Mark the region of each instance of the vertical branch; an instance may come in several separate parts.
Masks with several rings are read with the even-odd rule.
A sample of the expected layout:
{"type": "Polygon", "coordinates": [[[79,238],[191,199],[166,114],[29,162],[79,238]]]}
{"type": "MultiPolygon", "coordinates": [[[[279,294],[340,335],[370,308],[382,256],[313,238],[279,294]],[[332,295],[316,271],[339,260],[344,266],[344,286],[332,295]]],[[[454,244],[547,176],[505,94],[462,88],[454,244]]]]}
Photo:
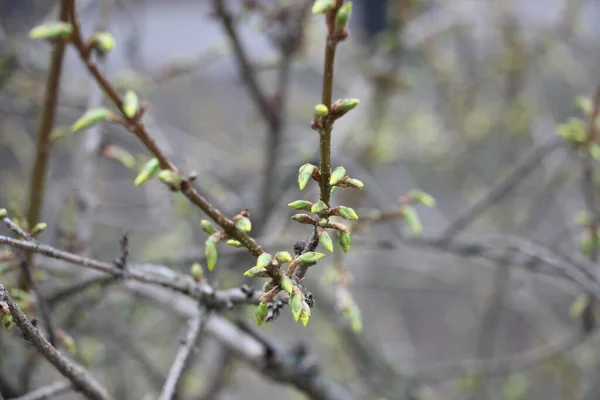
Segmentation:
{"type": "MultiPolygon", "coordinates": [[[[60,81],[66,42],[56,39],[51,57],[50,67],[46,83],[46,93],[38,130],[36,145],[36,152],[34,164],[31,174],[29,193],[29,204],[27,214],[28,227],[31,228],[39,222],[44,198],[49,153],[51,145],[51,134],[54,124],[57,102],[58,102],[60,81]]],[[[67,6],[67,0],[61,0],[59,11],[59,20],[63,22],[68,22],[67,6]]],[[[19,288],[28,291],[30,287],[23,273],[19,280],[19,288]]],[[[32,263],[33,253],[28,252],[26,255],[26,261],[28,265],[32,263]]]]}
{"type": "MultiPolygon", "coordinates": [[[[326,16],[327,30],[327,36],[325,46],[324,67],[323,74],[321,103],[327,107],[331,111],[333,91],[334,67],[337,44],[345,37],[336,35],[335,28],[335,19],[337,12],[343,3],[343,0],[336,0],[336,3],[332,10],[328,12],[326,16]]],[[[330,187],[329,183],[331,172],[331,137],[333,122],[327,118],[323,122],[323,128],[319,130],[320,138],[320,178],[319,182],[320,188],[320,200],[329,206],[330,200],[330,187]]]]}
{"type": "Polygon", "coordinates": [[[189,322],[188,330],[184,338],[181,342],[181,345],[169,373],[158,400],[170,400],[174,397],[177,385],[177,384],[182,377],[189,357],[195,348],[198,337],[202,329],[203,321],[204,319],[199,315],[189,322]]]}

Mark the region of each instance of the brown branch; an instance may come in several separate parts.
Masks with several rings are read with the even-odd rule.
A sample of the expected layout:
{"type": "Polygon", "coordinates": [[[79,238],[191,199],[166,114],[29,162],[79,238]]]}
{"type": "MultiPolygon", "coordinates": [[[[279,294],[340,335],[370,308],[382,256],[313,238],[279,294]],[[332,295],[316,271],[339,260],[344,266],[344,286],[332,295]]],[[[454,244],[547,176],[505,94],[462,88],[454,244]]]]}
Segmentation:
{"type": "Polygon", "coordinates": [[[81,392],[85,397],[95,400],[111,400],[110,396],[106,391],[87,370],[69,359],[51,345],[40,333],[37,328],[33,325],[25,314],[18,307],[16,303],[12,300],[4,286],[0,283],[0,302],[6,303],[14,321],[20,330],[25,340],[29,341],[56,369],[72,383],[75,389],[81,392]]]}
{"type": "Polygon", "coordinates": [[[62,394],[72,389],[73,385],[70,381],[60,381],[35,390],[28,393],[22,396],[17,397],[10,400],[39,400],[50,399],[62,394]]]}
{"type": "Polygon", "coordinates": [[[201,332],[204,319],[199,315],[189,321],[188,331],[182,341],[178,352],[173,363],[166,381],[163,387],[158,400],[171,400],[175,394],[177,384],[182,377],[189,357],[195,348],[200,332],[201,332]]]}
{"type": "MultiPolygon", "coordinates": [[[[65,42],[61,40],[55,40],[51,57],[50,66],[46,83],[46,92],[43,108],[40,119],[36,143],[36,153],[33,168],[31,174],[29,192],[29,202],[27,214],[28,225],[30,229],[40,222],[40,218],[44,199],[48,160],[51,144],[51,135],[54,123],[59,94],[59,90],[64,54],[66,46],[65,42]]],[[[61,0],[59,14],[59,20],[63,22],[68,22],[68,17],[66,5],[67,0],[61,0]]],[[[19,280],[19,288],[28,292],[30,286],[23,273],[19,280]]],[[[33,257],[32,253],[26,253],[26,263],[30,265],[33,257]]]]}
{"type": "MultiPolygon", "coordinates": [[[[149,134],[143,122],[138,118],[131,119],[126,117],[123,111],[123,101],[116,90],[89,57],[89,50],[81,35],[75,7],[75,0],[67,0],[68,10],[73,26],[72,42],[90,73],[105,93],[118,108],[127,122],[126,126],[159,161],[161,168],[176,172],[180,172],[149,134]]],[[[234,222],[223,214],[203,197],[193,186],[189,180],[184,180],[181,186],[181,192],[194,204],[202,210],[213,220],[231,237],[241,242],[253,255],[258,256],[264,252],[260,245],[247,233],[237,229],[234,222]]]]}
{"type": "MultiPolygon", "coordinates": [[[[334,22],[337,11],[342,6],[343,0],[336,0],[336,6],[326,15],[328,32],[325,47],[324,65],[321,103],[327,107],[331,111],[333,91],[334,65],[336,48],[339,40],[334,37],[334,22]]],[[[329,206],[330,200],[330,187],[329,182],[331,171],[331,144],[332,122],[327,117],[323,123],[323,128],[319,130],[320,138],[320,199],[329,206]]]]}

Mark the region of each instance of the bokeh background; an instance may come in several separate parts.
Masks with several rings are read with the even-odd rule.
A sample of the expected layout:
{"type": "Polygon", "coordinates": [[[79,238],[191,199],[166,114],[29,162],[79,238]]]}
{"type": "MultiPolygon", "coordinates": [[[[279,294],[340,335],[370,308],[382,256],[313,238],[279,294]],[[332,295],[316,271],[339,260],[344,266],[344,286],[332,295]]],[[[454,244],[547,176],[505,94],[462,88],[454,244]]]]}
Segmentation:
{"type": "MultiPolygon", "coordinates": [[[[358,108],[335,125],[333,161],[366,183],[362,193],[337,192],[337,200],[366,215],[373,209],[388,210],[409,190],[419,188],[436,196],[437,207],[419,210],[427,237],[435,237],[486,194],[537,148],[556,139],[556,125],[579,115],[573,100],[577,95],[591,95],[600,81],[600,3],[592,0],[355,0],[350,39],[339,46],[333,97],[357,97],[362,101],[358,108]]],[[[334,259],[330,255],[309,271],[306,284],[317,300],[309,326],[302,330],[285,311],[277,321],[258,330],[282,346],[304,342],[326,377],[354,390],[360,399],[404,399],[415,382],[423,383],[411,399],[599,399],[600,342],[592,335],[576,341],[581,324],[568,311],[581,290],[565,281],[530,272],[517,260],[491,262],[481,257],[465,257],[431,246],[405,243],[409,231],[399,219],[361,230],[350,253],[340,260],[355,278],[348,287],[362,313],[363,331],[357,334],[336,309],[334,288],[321,281],[334,259]],[[464,360],[493,360],[468,369],[464,360]],[[501,368],[488,367],[500,359],[506,361],[501,368]]],[[[78,2],[85,32],[104,25],[114,34],[118,46],[104,60],[104,71],[121,88],[134,88],[151,104],[145,119],[153,136],[182,169],[198,171],[198,187],[229,216],[248,206],[256,233],[269,250],[289,249],[311,232],[290,220],[289,201],[318,195],[316,184],[300,195],[296,182],[297,167],[318,155],[318,135],[309,128],[312,109],[320,100],[324,29],[322,18],[308,17],[303,48],[292,60],[287,86],[284,123],[276,149],[241,76],[221,23],[211,15],[212,0],[102,0],[78,2]],[[271,190],[273,204],[265,205],[265,190],[271,190]],[[270,176],[264,171],[276,150],[270,176]]],[[[76,233],[85,244],[84,253],[107,262],[119,255],[119,236],[129,231],[131,262],[157,262],[186,273],[193,261],[203,262],[202,213],[157,182],[134,188],[135,170],[97,152],[107,145],[126,150],[141,164],[149,156],[130,133],[109,124],[93,135],[69,133],[69,127],[92,101],[103,101],[72,49],[68,49],[55,128],[60,137],[52,149],[43,218],[49,227],[40,240],[58,247],[69,246],[69,234],[76,233]],[[79,207],[82,196],[89,207],[79,207]]],[[[77,341],[78,357],[120,399],[153,399],[160,389],[185,328],[184,319],[130,291],[99,286],[57,304],[52,311],[57,324],[77,341]]],[[[50,48],[46,43],[29,41],[27,33],[34,25],[55,18],[56,2],[44,0],[0,0],[0,205],[24,211],[50,48]]],[[[577,254],[580,231],[574,216],[584,208],[580,163],[568,147],[561,147],[544,158],[455,238],[483,242],[500,234],[539,243],[565,255],[577,254]]],[[[274,384],[239,361],[208,336],[202,340],[179,394],[179,399],[304,398],[294,389],[274,384]]],[[[59,375],[13,332],[0,332],[0,383],[19,393],[54,381],[59,375]]],[[[278,86],[278,51],[272,42],[273,30],[257,14],[240,10],[241,1],[227,1],[239,18],[236,23],[264,90],[272,93],[278,86]]],[[[254,264],[242,251],[225,251],[209,281],[219,289],[239,285],[242,272],[254,264]]],[[[56,263],[40,261],[40,287],[49,296],[84,276],[56,263]]],[[[225,315],[253,321],[253,307],[242,307],[225,315]]]]}

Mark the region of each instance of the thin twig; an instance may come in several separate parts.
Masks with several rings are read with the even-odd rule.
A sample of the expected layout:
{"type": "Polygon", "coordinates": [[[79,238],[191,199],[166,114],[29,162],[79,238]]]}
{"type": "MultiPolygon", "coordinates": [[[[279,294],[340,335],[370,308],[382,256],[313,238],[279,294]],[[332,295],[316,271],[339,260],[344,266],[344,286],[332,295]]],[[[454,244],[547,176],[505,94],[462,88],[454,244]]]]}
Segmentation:
{"type": "Polygon", "coordinates": [[[16,398],[10,400],[42,400],[51,399],[68,391],[72,389],[73,385],[70,381],[60,381],[54,383],[35,390],[24,395],[16,398]]]}
{"type": "Polygon", "coordinates": [[[247,303],[258,304],[260,292],[249,293],[239,288],[221,291],[215,291],[207,284],[196,284],[191,277],[178,274],[171,271],[162,271],[160,275],[145,272],[140,269],[129,268],[125,271],[111,264],[59,250],[47,245],[29,242],[0,235],[0,244],[5,244],[18,249],[35,252],[50,257],[113,275],[114,277],[133,280],[165,287],[187,295],[214,308],[227,307],[234,304],[247,303]]]}
{"type": "Polygon", "coordinates": [[[42,336],[38,330],[21,310],[10,296],[4,286],[0,283],[0,301],[6,303],[14,321],[20,330],[24,338],[32,344],[61,374],[71,381],[75,389],[79,391],[85,396],[90,399],[97,400],[110,400],[111,398],[107,392],[95,379],[89,372],[79,365],[69,359],[56,349],[42,336]]]}
{"type": "Polygon", "coordinates": [[[205,321],[200,314],[198,316],[189,321],[188,331],[187,332],[184,339],[181,340],[181,344],[179,350],[171,367],[169,374],[158,399],[161,400],[171,400],[175,394],[177,385],[182,376],[189,357],[195,348],[197,340],[202,329],[203,321],[205,321]]]}
{"type": "MultiPolygon", "coordinates": [[[[336,3],[332,10],[326,14],[328,32],[325,45],[325,51],[322,90],[321,103],[330,109],[332,104],[335,54],[338,42],[334,37],[334,22],[338,9],[342,6],[343,0],[336,0],[336,3]]],[[[320,137],[320,199],[329,207],[330,199],[330,187],[329,183],[331,171],[331,144],[332,122],[326,118],[323,124],[323,128],[319,131],[320,137]]]]}

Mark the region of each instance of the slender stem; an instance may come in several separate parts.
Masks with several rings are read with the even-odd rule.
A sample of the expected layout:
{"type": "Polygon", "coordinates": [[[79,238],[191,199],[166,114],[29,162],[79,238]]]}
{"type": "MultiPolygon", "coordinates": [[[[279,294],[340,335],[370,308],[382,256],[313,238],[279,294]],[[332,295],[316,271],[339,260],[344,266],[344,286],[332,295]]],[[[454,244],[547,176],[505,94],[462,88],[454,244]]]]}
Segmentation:
{"type": "MultiPolygon", "coordinates": [[[[46,83],[46,93],[38,130],[36,145],[36,152],[34,164],[31,174],[29,192],[29,202],[27,214],[28,227],[31,228],[40,222],[40,217],[44,198],[48,161],[51,144],[51,135],[54,124],[55,117],[59,94],[59,88],[66,42],[56,39],[51,57],[50,67],[46,83]]],[[[61,0],[59,14],[59,20],[63,22],[68,22],[67,6],[66,6],[67,0],[61,0]]],[[[19,281],[19,287],[23,290],[28,291],[30,287],[24,274],[21,274],[19,281]]],[[[27,265],[31,264],[33,253],[26,253],[26,259],[27,265]]]]}
{"type": "Polygon", "coordinates": [[[24,338],[28,341],[64,376],[72,383],[75,389],[79,391],[87,398],[95,400],[110,400],[111,398],[107,392],[95,379],[90,373],[79,365],[69,359],[51,345],[40,333],[37,329],[9,295],[4,286],[0,283],[0,301],[6,303],[15,323],[19,328],[24,338]]]}
{"type": "Polygon", "coordinates": [[[182,341],[178,352],[173,363],[168,376],[160,394],[159,400],[171,400],[175,395],[177,384],[182,377],[190,355],[191,355],[196,345],[197,340],[202,329],[203,318],[199,315],[190,320],[187,333],[182,341]]]}
{"type": "Polygon", "coordinates": [[[0,235],[0,243],[11,247],[44,255],[101,272],[110,274],[116,277],[164,287],[187,295],[209,306],[216,308],[241,303],[258,303],[261,292],[249,293],[240,288],[221,291],[216,291],[207,284],[193,284],[189,278],[175,273],[165,276],[160,273],[148,273],[140,268],[128,267],[125,271],[111,264],[59,250],[47,245],[15,239],[10,237],[0,235]]]}
{"type": "Polygon", "coordinates": [[[49,385],[40,388],[30,392],[22,396],[12,399],[13,400],[41,400],[45,399],[54,398],[59,395],[63,394],[63,393],[72,389],[72,385],[70,381],[59,381],[49,385]]]}
{"type": "MultiPolygon", "coordinates": [[[[324,67],[322,89],[322,96],[321,103],[331,109],[333,90],[334,67],[336,48],[339,41],[334,36],[334,22],[337,11],[343,5],[343,0],[337,0],[336,5],[326,16],[327,21],[328,33],[325,46],[324,67]]],[[[329,183],[331,172],[331,143],[332,123],[329,119],[325,119],[323,123],[323,128],[319,130],[320,138],[320,200],[329,206],[330,200],[330,187],[329,183]]]]}

